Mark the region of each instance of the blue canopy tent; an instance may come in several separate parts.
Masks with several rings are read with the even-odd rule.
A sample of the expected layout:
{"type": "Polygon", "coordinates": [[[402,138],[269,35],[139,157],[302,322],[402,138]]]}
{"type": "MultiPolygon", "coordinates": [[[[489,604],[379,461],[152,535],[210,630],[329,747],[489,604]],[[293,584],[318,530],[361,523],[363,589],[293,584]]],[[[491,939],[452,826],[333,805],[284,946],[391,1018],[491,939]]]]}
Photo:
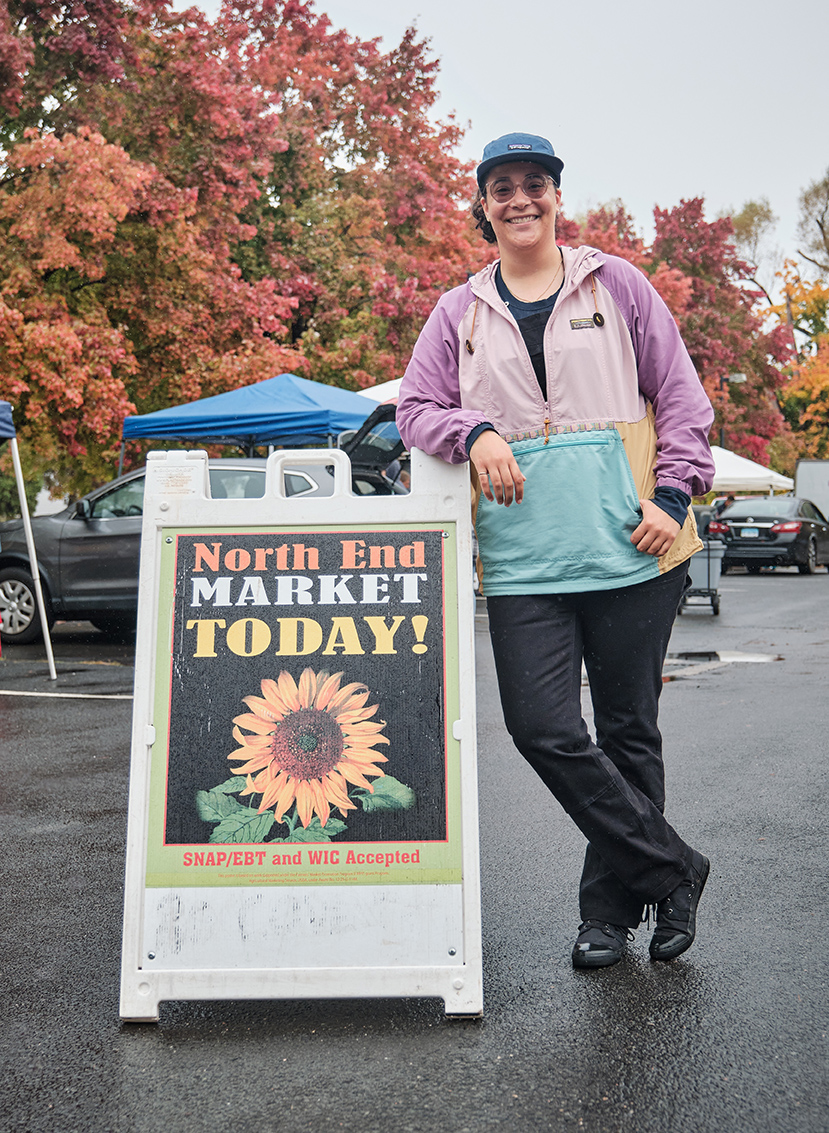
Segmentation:
{"type": "MultiPolygon", "coordinates": [[[[10,443],[14,470],[30,563],[31,572],[47,655],[50,677],[53,681],[57,678],[48,621],[39,573],[31,523],[12,413],[12,406],[7,401],[0,401],[0,444],[7,439],[10,443]]],[[[22,596],[16,593],[5,593],[0,589],[0,616],[7,602],[17,602],[22,596]]]]}
{"type": "Polygon", "coordinates": [[[15,438],[16,434],[13,422],[11,407],[9,403],[4,401],[0,401],[0,441],[15,438]]]}
{"type": "Polygon", "coordinates": [[[343,431],[358,428],[372,411],[372,403],[358,394],[286,373],[237,390],[148,414],[124,418],[123,441],[145,438],[176,440],[205,440],[244,447],[250,454],[255,446],[324,444],[343,431]]]}

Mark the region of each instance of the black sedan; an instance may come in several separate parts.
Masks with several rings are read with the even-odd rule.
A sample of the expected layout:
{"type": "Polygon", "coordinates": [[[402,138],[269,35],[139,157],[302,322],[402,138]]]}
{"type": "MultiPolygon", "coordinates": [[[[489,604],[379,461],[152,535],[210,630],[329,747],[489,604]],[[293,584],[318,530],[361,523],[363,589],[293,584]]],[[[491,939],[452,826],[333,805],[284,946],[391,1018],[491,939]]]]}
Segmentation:
{"type": "MultiPolygon", "coordinates": [[[[89,620],[104,633],[117,637],[132,632],[136,618],[139,558],[145,471],[143,467],[97,489],[57,514],[32,519],[33,532],[49,621],[55,618],[89,620]]],[[[22,521],[14,520],[0,524],[0,634],[3,644],[25,644],[37,639],[42,633],[22,521]]],[[[251,498],[264,496],[266,460],[254,458],[211,460],[208,468],[213,498],[251,498]]],[[[334,487],[333,475],[322,465],[300,465],[284,471],[285,495],[332,495],[334,487]]],[[[376,470],[352,467],[352,489],[355,494],[397,494],[406,491],[376,470]]]]}
{"type": "Polygon", "coordinates": [[[813,574],[820,564],[829,565],[829,524],[817,507],[810,500],[794,497],[759,497],[735,502],[709,524],[708,536],[724,540],[726,547],[722,568],[723,572],[734,566],[745,566],[749,573],[759,573],[763,567],[796,566],[801,574],[813,574]]]}

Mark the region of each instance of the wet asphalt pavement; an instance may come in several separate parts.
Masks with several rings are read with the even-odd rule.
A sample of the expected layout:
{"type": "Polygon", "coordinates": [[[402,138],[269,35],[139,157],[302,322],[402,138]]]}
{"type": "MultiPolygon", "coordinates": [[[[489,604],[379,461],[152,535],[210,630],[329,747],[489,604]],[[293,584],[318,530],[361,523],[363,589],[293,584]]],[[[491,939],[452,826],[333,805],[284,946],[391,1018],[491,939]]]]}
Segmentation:
{"type": "Polygon", "coordinates": [[[671,821],[713,861],[694,948],[672,964],[650,964],[644,926],[625,961],[604,971],[574,973],[570,965],[582,840],[511,747],[500,719],[484,615],[478,617],[479,739],[485,1018],[448,1021],[438,1000],[164,1003],[159,1024],[122,1025],[117,1015],[131,700],[131,648],[107,644],[86,624],[57,627],[55,647],[59,676],[56,689],[36,648],[6,649],[0,663],[0,691],[80,693],[108,699],[0,695],[0,841],[4,895],[0,925],[0,1130],[146,1133],[213,1130],[462,1133],[508,1126],[515,1131],[823,1133],[827,1130],[827,955],[825,911],[829,620],[829,575],[729,575],[721,582],[722,615],[700,606],[678,619],[671,648],[665,683],[662,706],[671,821]],[[764,663],[743,658],[756,654],[782,658],[764,663]]]}

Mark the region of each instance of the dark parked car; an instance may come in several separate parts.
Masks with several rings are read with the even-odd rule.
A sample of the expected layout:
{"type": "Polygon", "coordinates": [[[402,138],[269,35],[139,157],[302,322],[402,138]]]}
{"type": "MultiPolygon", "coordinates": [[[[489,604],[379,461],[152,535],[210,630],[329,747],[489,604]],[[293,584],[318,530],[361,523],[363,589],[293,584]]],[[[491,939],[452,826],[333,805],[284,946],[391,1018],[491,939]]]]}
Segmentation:
{"type": "Polygon", "coordinates": [[[794,497],[760,497],[737,501],[709,523],[708,535],[725,541],[726,548],[722,566],[723,573],[732,566],[744,565],[749,573],[759,573],[762,567],[797,566],[801,574],[813,574],[820,564],[829,564],[829,524],[817,507],[810,500],[794,497]]]}
{"type": "MultiPolygon", "coordinates": [[[[49,618],[89,620],[104,632],[118,637],[135,629],[139,557],[145,474],[143,467],[97,489],[57,514],[33,518],[34,539],[49,618]]],[[[4,644],[24,644],[39,638],[41,631],[22,520],[14,520],[0,525],[0,635],[4,644]]],[[[253,458],[211,460],[208,466],[213,498],[251,498],[264,496],[266,459],[253,458]]],[[[334,486],[333,476],[323,465],[301,466],[299,453],[297,466],[284,472],[285,495],[332,495],[334,486]]],[[[403,494],[404,489],[390,482],[378,469],[352,467],[352,487],[355,494],[403,494]]]]}

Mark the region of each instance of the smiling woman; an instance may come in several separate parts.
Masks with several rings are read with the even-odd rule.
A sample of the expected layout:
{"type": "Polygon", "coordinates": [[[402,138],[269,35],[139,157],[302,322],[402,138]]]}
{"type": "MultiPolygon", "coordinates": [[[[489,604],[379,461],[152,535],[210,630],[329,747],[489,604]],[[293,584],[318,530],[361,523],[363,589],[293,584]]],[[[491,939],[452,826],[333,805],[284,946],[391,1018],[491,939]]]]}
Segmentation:
{"type": "Polygon", "coordinates": [[[685,951],[694,940],[696,909],[710,866],[664,819],[664,783],[657,715],[662,666],[674,617],[686,584],[688,557],[701,547],[689,507],[691,496],[708,490],[715,469],[706,437],[714,416],[669,311],[643,275],[629,263],[589,247],[558,247],[555,231],[563,163],[546,138],[515,132],[488,143],[477,170],[478,192],[471,210],[486,242],[497,244],[500,258],[441,299],[422,332],[401,386],[396,419],[404,442],[454,463],[470,461],[476,500],[475,519],[492,642],[506,723],[516,745],[588,839],[579,897],[582,921],[571,958],[577,968],[605,967],[620,960],[646,905],[657,905],[657,925],[649,948],[653,960],[669,960],[685,951]],[[579,704],[582,660],[590,679],[596,726],[595,743],[588,735],[579,704]]]}

